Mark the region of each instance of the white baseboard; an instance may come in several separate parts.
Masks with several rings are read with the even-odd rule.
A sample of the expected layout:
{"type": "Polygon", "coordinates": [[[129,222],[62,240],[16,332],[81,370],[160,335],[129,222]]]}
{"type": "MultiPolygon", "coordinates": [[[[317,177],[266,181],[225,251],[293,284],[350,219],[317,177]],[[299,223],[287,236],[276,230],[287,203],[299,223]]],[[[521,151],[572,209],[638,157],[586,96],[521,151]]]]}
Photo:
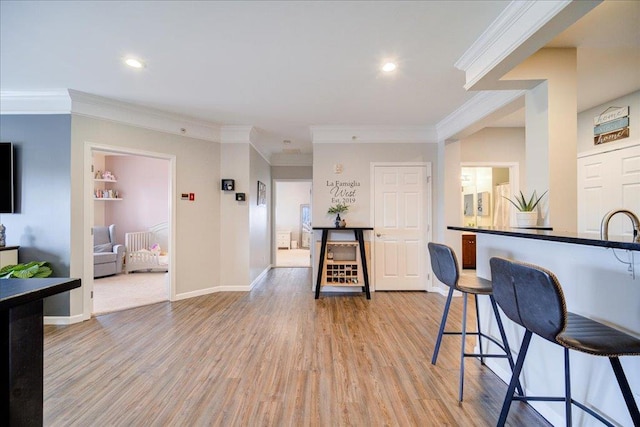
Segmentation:
{"type": "Polygon", "coordinates": [[[206,295],[218,292],[247,292],[251,291],[254,287],[268,272],[273,266],[269,265],[261,273],[251,284],[247,285],[224,285],[216,286],[195,291],[178,294],[177,293],[173,301],[177,301],[195,297],[200,296],[206,295]]]}
{"type": "Polygon", "coordinates": [[[217,292],[219,292],[219,287],[211,287],[194,291],[176,294],[172,301],[177,301],[191,298],[206,295],[217,292]]]}
{"type": "Polygon", "coordinates": [[[83,321],[88,319],[82,314],[78,315],[70,316],[44,316],[43,320],[45,325],[68,325],[82,322],[83,321]]]}

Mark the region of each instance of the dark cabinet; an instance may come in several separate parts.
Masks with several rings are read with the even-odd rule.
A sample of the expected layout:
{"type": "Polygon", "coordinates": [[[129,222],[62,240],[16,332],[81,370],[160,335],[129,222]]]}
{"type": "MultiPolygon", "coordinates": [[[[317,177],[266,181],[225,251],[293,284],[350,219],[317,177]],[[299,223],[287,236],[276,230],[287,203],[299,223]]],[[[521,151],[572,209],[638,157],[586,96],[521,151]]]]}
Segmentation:
{"type": "Polygon", "coordinates": [[[476,269],[476,236],[469,234],[463,234],[462,237],[462,269],[476,269]]]}

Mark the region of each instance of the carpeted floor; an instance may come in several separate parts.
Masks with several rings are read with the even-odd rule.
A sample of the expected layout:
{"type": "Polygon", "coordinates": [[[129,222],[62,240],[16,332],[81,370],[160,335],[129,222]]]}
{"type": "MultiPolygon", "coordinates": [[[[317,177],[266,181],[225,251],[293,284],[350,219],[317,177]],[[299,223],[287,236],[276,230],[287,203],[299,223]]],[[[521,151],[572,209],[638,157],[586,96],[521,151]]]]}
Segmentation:
{"type": "Polygon", "coordinates": [[[310,267],[310,249],[278,249],[276,257],[276,267],[310,267]]]}
{"type": "Polygon", "coordinates": [[[168,277],[168,273],[162,272],[136,272],[134,273],[117,275],[94,279],[93,290],[94,294],[93,311],[93,315],[98,315],[146,305],[169,300],[168,277]]]}

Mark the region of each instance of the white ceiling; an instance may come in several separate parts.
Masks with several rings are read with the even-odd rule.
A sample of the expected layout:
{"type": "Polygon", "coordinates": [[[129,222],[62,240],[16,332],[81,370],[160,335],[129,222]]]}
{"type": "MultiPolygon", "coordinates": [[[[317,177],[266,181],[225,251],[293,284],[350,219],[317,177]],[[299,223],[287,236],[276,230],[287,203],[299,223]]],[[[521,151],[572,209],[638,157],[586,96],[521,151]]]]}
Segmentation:
{"type": "MultiPolygon", "coordinates": [[[[475,94],[464,90],[464,74],[453,65],[508,4],[504,1],[440,1],[406,2],[397,1],[313,2],[228,1],[66,2],[16,2],[0,1],[0,91],[31,91],[67,88],[151,107],[224,125],[253,125],[258,129],[256,145],[265,155],[282,151],[284,139],[293,141],[285,147],[311,153],[310,126],[329,125],[434,126],[475,94]],[[142,70],[129,69],[121,61],[124,55],[139,55],[148,65],[142,70]],[[382,75],[378,68],[385,59],[394,59],[399,67],[393,76],[382,75]]],[[[640,1],[607,1],[584,17],[585,25],[572,28],[552,42],[552,46],[579,46],[579,106],[584,109],[640,88],[640,25],[640,1]],[[623,67],[618,56],[626,57],[622,74],[608,82],[604,92],[600,73],[623,67]]]]}

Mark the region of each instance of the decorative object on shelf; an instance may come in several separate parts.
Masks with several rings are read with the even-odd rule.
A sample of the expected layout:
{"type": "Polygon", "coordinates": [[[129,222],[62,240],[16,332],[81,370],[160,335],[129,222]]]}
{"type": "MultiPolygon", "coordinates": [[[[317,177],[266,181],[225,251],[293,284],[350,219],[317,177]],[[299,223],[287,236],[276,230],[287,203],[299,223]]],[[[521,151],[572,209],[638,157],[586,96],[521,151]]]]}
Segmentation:
{"type": "Polygon", "coordinates": [[[344,213],[348,212],[349,206],[350,205],[344,205],[339,203],[334,206],[332,206],[328,209],[327,213],[330,214],[336,214],[336,218],[334,223],[336,228],[342,228],[346,227],[346,221],[345,221],[340,217],[340,213],[344,213]]]}
{"type": "Polygon", "coordinates": [[[13,278],[19,278],[23,279],[30,278],[45,278],[50,276],[53,272],[51,265],[47,261],[41,262],[32,262],[14,265],[8,265],[0,269],[0,278],[4,279],[13,278]]]}
{"type": "Polygon", "coordinates": [[[258,206],[266,206],[266,185],[258,180],[257,185],[257,191],[258,189],[257,196],[257,202],[258,206]]]}
{"type": "Polygon", "coordinates": [[[232,179],[222,179],[222,190],[227,191],[234,191],[235,187],[235,181],[232,179]]]}
{"type": "Polygon", "coordinates": [[[109,171],[107,171],[103,172],[99,170],[94,174],[94,179],[98,180],[113,181],[117,181],[117,179],[115,175],[114,175],[109,171]]]}
{"type": "Polygon", "coordinates": [[[246,200],[246,196],[245,193],[236,193],[235,196],[236,201],[244,201],[246,200]]]}
{"type": "Polygon", "coordinates": [[[2,224],[0,224],[0,247],[5,247],[6,245],[6,235],[5,230],[6,232],[6,227],[2,224]]]}
{"type": "Polygon", "coordinates": [[[503,196],[506,199],[513,205],[515,206],[518,211],[516,215],[517,222],[519,227],[532,227],[537,225],[538,213],[535,209],[548,190],[538,197],[535,190],[532,194],[528,201],[527,200],[521,190],[520,195],[515,197],[515,201],[503,196]]]}

